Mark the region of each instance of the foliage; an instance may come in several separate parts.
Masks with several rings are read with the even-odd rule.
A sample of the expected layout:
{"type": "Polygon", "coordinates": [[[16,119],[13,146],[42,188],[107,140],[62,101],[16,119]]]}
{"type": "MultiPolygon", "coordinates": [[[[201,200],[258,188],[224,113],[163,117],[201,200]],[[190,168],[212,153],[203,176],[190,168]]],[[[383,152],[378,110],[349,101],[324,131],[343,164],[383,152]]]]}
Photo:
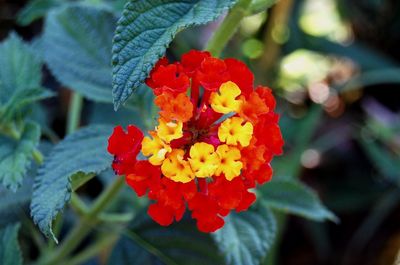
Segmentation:
{"type": "Polygon", "coordinates": [[[6,227],[0,230],[0,240],[1,244],[0,255],[0,260],[1,264],[6,265],[22,265],[22,257],[17,238],[18,236],[18,231],[21,225],[17,224],[11,224],[6,227]]]}
{"type": "Polygon", "coordinates": [[[189,218],[168,228],[161,227],[149,218],[147,214],[142,211],[135,219],[116,245],[109,259],[109,264],[154,264],[152,263],[181,264],[187,263],[194,264],[221,264],[221,256],[215,252],[215,245],[210,236],[200,232],[195,228],[194,224],[189,218]]]}
{"type": "Polygon", "coordinates": [[[192,26],[204,24],[214,20],[235,3],[235,0],[201,1],[177,1],[173,0],[163,1],[158,0],[154,1],[139,1],[131,0],[125,7],[123,15],[119,21],[114,39],[112,62],[113,66],[113,92],[114,104],[117,109],[120,104],[125,102],[135,89],[141,85],[155,64],[165,53],[166,49],[174,37],[179,31],[192,26]]]}
{"type": "Polygon", "coordinates": [[[15,192],[22,183],[23,178],[26,173],[31,161],[35,149],[39,142],[40,134],[40,127],[35,123],[29,122],[24,125],[20,138],[16,140],[6,136],[0,136],[0,142],[2,147],[0,153],[0,179],[3,185],[15,192]]]}
{"type": "Polygon", "coordinates": [[[110,127],[97,125],[87,127],[70,135],[58,144],[57,144],[39,169],[36,178],[33,190],[33,196],[31,204],[31,214],[34,221],[45,235],[52,238],[57,241],[52,231],[52,221],[70,199],[71,193],[74,187],[76,188],[81,185],[95,175],[105,170],[110,166],[111,158],[108,154],[104,152],[106,149],[107,137],[110,132],[110,127]]]}
{"type": "Polygon", "coordinates": [[[77,4],[66,6],[50,11],[46,18],[42,40],[42,48],[46,63],[57,78],[65,85],[81,93],[86,97],[92,100],[106,102],[111,100],[111,94],[109,88],[111,84],[111,69],[110,65],[111,47],[111,40],[116,20],[113,14],[105,10],[93,8],[86,6],[77,4]]]}
{"type": "Polygon", "coordinates": [[[321,221],[326,219],[337,222],[338,220],[336,216],[322,205],[315,192],[310,189],[303,184],[295,180],[286,178],[275,179],[261,189],[263,202],[270,208],[299,215],[303,217],[318,221],[321,221]]]}
{"type": "Polygon", "coordinates": [[[12,18],[18,25],[0,44],[0,264],[21,264],[25,263],[46,265],[61,264],[83,264],[96,256],[109,264],[287,264],[288,257],[279,256],[279,245],[293,239],[295,244],[285,244],[290,252],[299,241],[306,240],[300,250],[308,255],[318,255],[320,259],[309,263],[326,264],[323,259],[339,262],[339,253],[349,265],[353,256],[365,262],[371,255],[380,256],[373,251],[362,251],[368,248],[383,248],[379,242],[394,242],[395,231],[380,233],[393,218],[400,202],[399,153],[400,121],[396,90],[392,87],[399,84],[398,24],[400,19],[379,14],[379,25],[391,25],[386,37],[375,31],[365,37],[359,27],[364,24],[363,12],[378,12],[374,2],[361,4],[367,8],[357,9],[356,5],[338,0],[341,15],[352,23],[353,32],[347,41],[336,40],[337,36],[312,34],[298,22],[307,10],[305,1],[246,0],[78,0],[31,0],[12,18]],[[232,56],[243,60],[254,71],[257,84],[267,84],[275,88],[273,92],[278,98],[277,109],[285,142],[284,155],[273,161],[274,177],[261,188],[256,189],[257,203],[246,211],[228,215],[223,228],[212,234],[200,233],[187,215],[182,222],[163,228],[151,220],[143,211],[148,201],[123,188],[125,179],[115,177],[111,169],[112,157],[107,154],[107,139],[114,125],[134,124],[144,129],[154,128],[158,110],[151,104],[154,96],[144,82],[156,62],[164,55],[174,60],[193,47],[198,46],[223,50],[222,57],[232,56]],[[350,220],[352,233],[345,236],[346,243],[333,237],[350,220]],[[328,90],[326,100],[315,99],[312,94],[315,87],[328,90]],[[286,59],[300,50],[308,57],[308,61],[301,58],[294,62],[286,59]],[[244,51],[246,43],[254,44],[260,52],[250,54],[244,51]],[[50,152],[44,152],[40,147],[49,141],[53,142],[50,152]],[[370,39],[378,37],[385,40],[385,44],[370,39]],[[314,251],[303,251],[310,245],[314,246],[314,251]],[[64,134],[64,127],[76,132],[64,134]],[[381,93],[389,97],[376,100],[381,93]],[[310,225],[309,220],[323,223],[310,225]],[[327,67],[321,70],[320,61],[327,67]],[[334,101],[336,109],[330,110],[334,101]]]}
{"type": "Polygon", "coordinates": [[[230,216],[227,219],[227,224],[221,229],[214,234],[214,238],[220,250],[224,255],[226,264],[259,264],[269,251],[275,238],[276,230],[276,222],[272,213],[268,209],[264,208],[257,211],[250,211],[230,216]]]}

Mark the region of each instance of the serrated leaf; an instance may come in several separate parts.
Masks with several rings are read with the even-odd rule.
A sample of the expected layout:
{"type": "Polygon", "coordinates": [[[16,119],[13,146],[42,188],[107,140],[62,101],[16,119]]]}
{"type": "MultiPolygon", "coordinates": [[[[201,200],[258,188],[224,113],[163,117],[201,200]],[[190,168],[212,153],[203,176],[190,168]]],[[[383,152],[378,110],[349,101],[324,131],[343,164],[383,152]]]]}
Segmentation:
{"type": "MultiPolygon", "coordinates": [[[[29,205],[31,200],[33,183],[37,172],[38,166],[36,163],[32,163],[28,170],[26,175],[20,188],[15,192],[9,190],[4,187],[0,187],[0,227],[4,227],[9,224],[17,222],[21,220],[21,218],[26,218],[29,214],[29,205]]],[[[51,148],[51,144],[47,142],[42,142],[38,148],[43,154],[47,154],[49,149],[51,148]]]]}
{"type": "Polygon", "coordinates": [[[35,223],[39,226],[39,228],[46,236],[51,237],[56,241],[51,228],[52,221],[70,199],[71,193],[71,179],[76,174],[97,174],[108,168],[111,164],[112,158],[107,152],[107,140],[112,131],[111,126],[98,125],[86,127],[68,136],[58,144],[54,148],[46,158],[43,165],[39,168],[37,176],[35,180],[31,205],[31,214],[35,223]]]}
{"type": "Polygon", "coordinates": [[[10,225],[0,230],[0,264],[5,265],[22,265],[22,257],[21,252],[18,241],[18,231],[20,227],[20,224],[13,224],[15,225],[10,225]]]}
{"type": "Polygon", "coordinates": [[[21,135],[19,141],[4,135],[0,135],[0,180],[3,185],[11,190],[16,191],[21,184],[33,157],[33,152],[39,143],[40,133],[40,127],[35,123],[31,122],[27,122],[22,129],[21,135]]]}
{"type": "Polygon", "coordinates": [[[112,52],[113,76],[113,94],[114,104],[116,108],[127,100],[134,90],[140,86],[151,70],[158,59],[164,55],[167,47],[178,32],[186,28],[207,23],[216,19],[226,10],[234,4],[237,0],[187,0],[183,1],[171,0],[131,0],[124,8],[123,15],[119,21],[115,34],[112,52]]]}
{"type": "Polygon", "coordinates": [[[26,44],[15,34],[11,33],[9,37],[0,44],[0,110],[1,122],[5,123],[5,117],[11,119],[17,111],[25,105],[49,96],[50,91],[47,91],[41,87],[41,69],[42,65],[38,57],[33,52],[30,46],[26,44]]]}
{"type": "Polygon", "coordinates": [[[30,201],[32,193],[32,189],[33,179],[32,177],[26,177],[21,187],[15,192],[13,192],[5,188],[0,187],[0,228],[12,222],[15,222],[21,219],[20,214],[23,212],[30,201]]]}
{"type": "Polygon", "coordinates": [[[186,264],[201,265],[206,264],[210,265],[217,264],[222,264],[222,259],[215,250],[216,246],[208,234],[205,234],[198,231],[193,221],[188,218],[185,218],[179,222],[168,227],[163,227],[157,224],[148,217],[144,212],[136,218],[133,224],[116,245],[109,259],[108,264],[130,265],[153,264],[186,264]]]}
{"type": "Polygon", "coordinates": [[[116,24],[116,20],[112,13],[102,9],[81,5],[68,5],[68,6],[51,11],[48,15],[45,22],[43,38],[41,44],[44,51],[44,58],[51,71],[62,84],[81,93],[88,98],[97,101],[108,102],[112,101],[110,89],[111,85],[111,67],[110,63],[112,39],[114,28],[116,24]]]}
{"type": "Polygon", "coordinates": [[[220,251],[225,256],[225,264],[233,265],[258,265],[267,254],[273,243],[276,232],[276,222],[274,217],[268,209],[264,208],[258,212],[251,210],[240,213],[232,213],[227,217],[225,219],[225,225],[221,229],[216,231],[213,236],[220,251]]]}
{"type": "Polygon", "coordinates": [[[22,26],[26,26],[32,23],[32,22],[45,16],[48,11],[58,6],[62,3],[62,0],[30,0],[24,7],[24,8],[19,11],[17,15],[17,23],[22,26]]]}
{"type": "Polygon", "coordinates": [[[338,218],[323,205],[315,192],[303,184],[292,179],[285,178],[275,179],[259,189],[262,195],[262,202],[269,207],[281,211],[294,214],[317,221],[330,220],[338,223],[338,218]]]}
{"type": "Polygon", "coordinates": [[[33,88],[16,91],[9,101],[0,109],[0,124],[5,124],[13,120],[17,114],[24,110],[24,107],[34,102],[51,97],[55,94],[54,93],[41,87],[33,88]]]}

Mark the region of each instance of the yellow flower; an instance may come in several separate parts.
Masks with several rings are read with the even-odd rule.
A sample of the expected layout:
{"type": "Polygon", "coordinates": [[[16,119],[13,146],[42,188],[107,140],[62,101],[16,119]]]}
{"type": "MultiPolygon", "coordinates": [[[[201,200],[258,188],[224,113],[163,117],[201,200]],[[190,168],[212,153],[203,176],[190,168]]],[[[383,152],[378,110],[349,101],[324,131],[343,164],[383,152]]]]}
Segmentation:
{"type": "Polygon", "coordinates": [[[220,176],[222,172],[223,173],[224,173],[226,179],[230,181],[234,178],[240,175],[241,170],[243,165],[242,162],[238,161],[241,157],[241,154],[239,150],[235,147],[231,147],[227,145],[221,145],[217,148],[216,152],[220,158],[220,164],[216,171],[215,170],[215,175],[220,176]]]}
{"type": "Polygon", "coordinates": [[[169,122],[162,118],[160,118],[158,127],[156,128],[157,134],[164,142],[169,143],[173,140],[181,138],[183,135],[182,127],[183,129],[183,124],[180,120],[176,122],[172,121],[169,122]]]}
{"type": "Polygon", "coordinates": [[[237,112],[241,104],[241,101],[236,99],[241,93],[240,88],[234,83],[230,81],[223,83],[220,87],[218,92],[213,92],[210,97],[210,103],[213,110],[219,113],[226,114],[232,112],[237,112]]]}
{"type": "Polygon", "coordinates": [[[183,159],[184,154],[184,150],[178,149],[173,149],[171,153],[167,157],[162,164],[161,169],[163,175],[172,180],[176,182],[180,182],[185,183],[189,182],[194,179],[195,176],[190,166],[189,162],[183,159]]]}
{"type": "Polygon", "coordinates": [[[213,175],[219,164],[219,159],[218,155],[214,151],[214,146],[203,142],[200,142],[193,145],[190,149],[190,156],[189,161],[192,169],[197,177],[204,178],[213,175]]]}
{"type": "Polygon", "coordinates": [[[252,137],[253,131],[253,127],[251,123],[247,121],[243,126],[244,119],[237,117],[227,118],[224,122],[222,122],[218,130],[218,136],[220,141],[225,142],[229,145],[237,145],[238,141],[242,147],[248,146],[252,137]]]}
{"type": "Polygon", "coordinates": [[[142,148],[141,150],[144,156],[150,156],[149,161],[152,165],[161,165],[164,160],[167,153],[171,152],[171,147],[163,142],[157,135],[155,131],[151,131],[149,132],[153,139],[149,137],[145,137],[142,141],[142,148]]]}

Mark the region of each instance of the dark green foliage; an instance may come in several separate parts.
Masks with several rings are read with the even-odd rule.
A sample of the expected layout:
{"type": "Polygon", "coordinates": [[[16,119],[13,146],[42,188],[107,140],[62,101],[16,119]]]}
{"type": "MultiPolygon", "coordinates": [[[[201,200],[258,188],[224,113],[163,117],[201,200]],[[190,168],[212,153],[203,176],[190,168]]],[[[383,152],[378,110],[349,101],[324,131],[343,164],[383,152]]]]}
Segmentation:
{"type": "Polygon", "coordinates": [[[125,7],[123,15],[119,21],[114,38],[112,62],[113,66],[113,92],[114,104],[116,108],[127,100],[134,90],[141,85],[158,59],[164,55],[167,47],[178,32],[186,28],[207,23],[214,20],[237,1],[235,0],[187,0],[183,1],[169,0],[157,0],[151,1],[131,0],[125,7]]]}
{"type": "MultiPolygon", "coordinates": [[[[82,174],[88,174],[92,177],[110,167],[112,158],[106,151],[108,137],[112,131],[110,126],[94,125],[80,130],[70,135],[54,147],[50,154],[46,158],[43,165],[39,168],[37,176],[35,180],[31,205],[31,214],[34,221],[45,235],[56,240],[51,229],[52,221],[70,199],[72,189],[71,184],[75,174],[79,173],[80,183],[81,186],[82,182],[82,174]]],[[[83,179],[87,181],[89,177],[83,179]]],[[[80,185],[74,184],[76,187],[80,185]]]]}

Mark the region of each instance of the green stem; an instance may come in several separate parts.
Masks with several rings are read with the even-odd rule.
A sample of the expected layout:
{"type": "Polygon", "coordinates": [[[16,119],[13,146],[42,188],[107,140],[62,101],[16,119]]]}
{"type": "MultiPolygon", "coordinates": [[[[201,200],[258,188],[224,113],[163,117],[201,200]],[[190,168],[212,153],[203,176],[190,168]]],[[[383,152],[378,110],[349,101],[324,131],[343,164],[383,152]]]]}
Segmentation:
{"type": "Polygon", "coordinates": [[[98,216],[98,220],[101,222],[108,223],[128,223],[133,220],[134,216],[134,214],[132,213],[123,213],[119,214],[111,213],[103,213],[98,216]]]}
{"type": "Polygon", "coordinates": [[[284,0],[276,2],[277,3],[272,10],[270,16],[269,14],[268,23],[265,32],[264,42],[265,52],[261,58],[260,57],[259,66],[265,73],[269,73],[271,68],[275,66],[279,56],[281,48],[281,44],[276,42],[273,37],[273,32],[277,30],[277,27],[286,27],[289,19],[294,1],[292,0],[284,0]]]}
{"type": "Polygon", "coordinates": [[[80,199],[79,198],[75,193],[72,193],[70,202],[71,206],[73,209],[78,215],[79,216],[83,216],[88,212],[88,208],[84,202],[80,199]]]}
{"type": "Polygon", "coordinates": [[[65,265],[77,265],[82,264],[86,261],[97,255],[99,253],[106,248],[114,244],[118,238],[118,235],[108,235],[101,238],[94,244],[81,252],[64,264],[65,265]]]}
{"type": "Polygon", "coordinates": [[[134,241],[140,246],[145,249],[150,253],[159,258],[164,264],[169,265],[177,265],[177,263],[176,263],[167,256],[165,255],[155,247],[146,241],[142,239],[139,235],[132,231],[127,231],[129,232],[125,232],[124,234],[134,241]]]}
{"type": "Polygon", "coordinates": [[[224,20],[215,32],[211,38],[208,42],[205,49],[209,51],[214,57],[219,57],[222,51],[228,42],[237,30],[238,26],[244,16],[245,17],[248,13],[248,9],[251,3],[251,0],[239,0],[226,16],[224,20]]]}
{"type": "Polygon", "coordinates": [[[78,128],[80,123],[80,119],[83,102],[83,98],[79,93],[73,92],[72,97],[69,104],[69,108],[67,120],[67,131],[66,129],[67,134],[71,134],[73,132],[78,128]]]}
{"type": "Polygon", "coordinates": [[[69,234],[62,245],[59,248],[44,264],[52,264],[56,265],[58,264],[73,251],[90,232],[92,227],[98,224],[97,217],[106,207],[106,206],[112,202],[112,200],[119,191],[122,186],[123,188],[124,181],[124,177],[118,177],[100,196],[94,203],[93,205],[69,234]]]}
{"type": "Polygon", "coordinates": [[[26,225],[29,230],[30,236],[32,237],[33,241],[36,245],[37,246],[40,253],[43,253],[45,250],[45,242],[43,236],[38,232],[36,227],[33,223],[31,219],[26,216],[25,215],[22,219],[24,225],[26,225]]]}

